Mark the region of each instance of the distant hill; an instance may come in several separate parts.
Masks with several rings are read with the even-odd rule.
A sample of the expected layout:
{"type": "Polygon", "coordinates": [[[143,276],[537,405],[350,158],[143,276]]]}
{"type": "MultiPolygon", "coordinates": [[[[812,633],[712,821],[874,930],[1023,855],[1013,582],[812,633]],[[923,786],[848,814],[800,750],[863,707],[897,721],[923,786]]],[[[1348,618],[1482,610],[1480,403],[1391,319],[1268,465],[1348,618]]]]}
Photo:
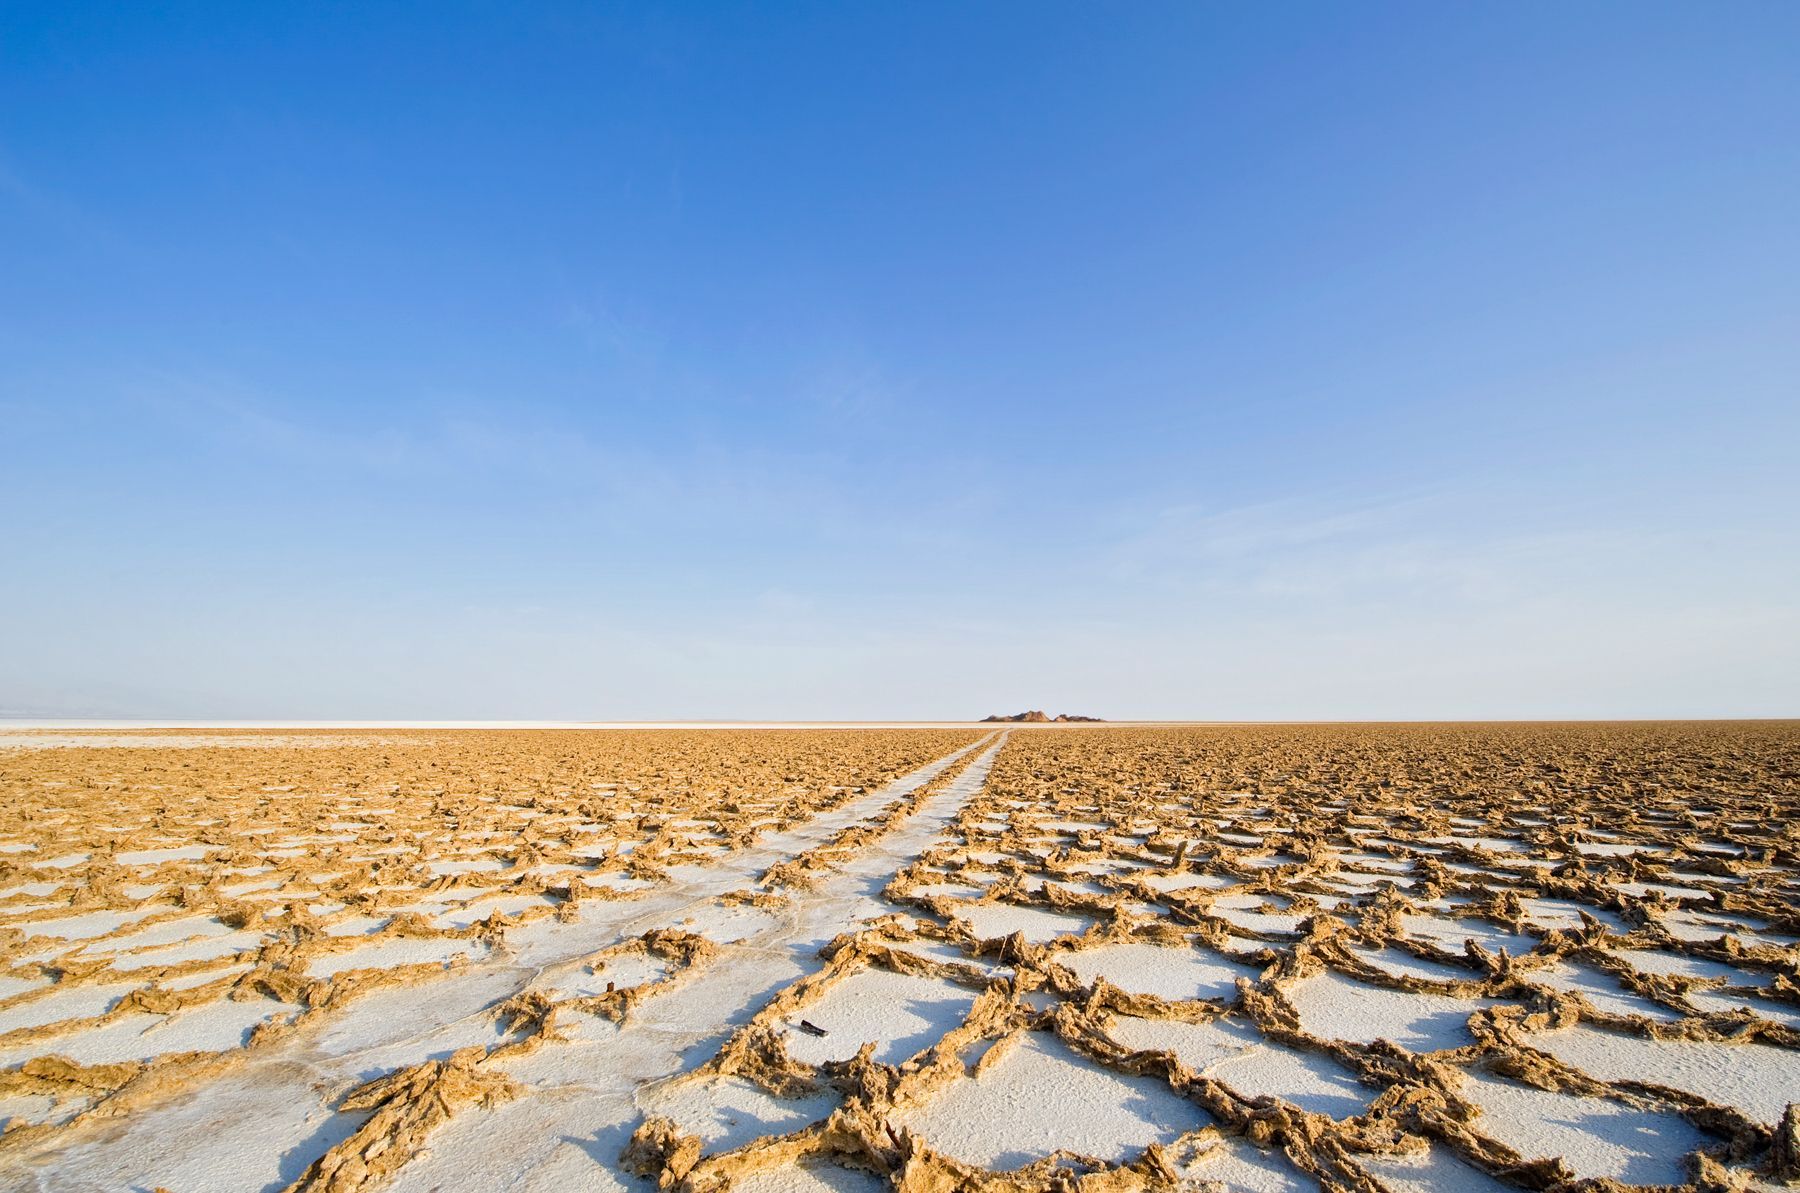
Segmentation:
{"type": "Polygon", "coordinates": [[[1092,723],[1103,722],[1102,718],[1078,715],[1060,714],[1053,718],[1040,710],[1032,710],[1008,716],[1004,715],[991,715],[982,719],[983,723],[999,723],[1003,722],[1018,723],[1092,723]]]}

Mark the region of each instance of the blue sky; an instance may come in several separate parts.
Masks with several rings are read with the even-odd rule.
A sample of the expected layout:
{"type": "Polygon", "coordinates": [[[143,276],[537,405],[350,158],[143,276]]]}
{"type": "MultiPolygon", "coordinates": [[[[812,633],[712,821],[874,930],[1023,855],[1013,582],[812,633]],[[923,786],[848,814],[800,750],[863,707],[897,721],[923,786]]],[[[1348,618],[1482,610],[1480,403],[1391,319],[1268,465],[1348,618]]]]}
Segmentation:
{"type": "Polygon", "coordinates": [[[8,5],[0,6],[0,500],[8,515],[0,606],[0,709],[24,714],[247,718],[960,717],[1039,706],[1118,717],[1290,719],[1800,714],[1800,9],[1790,4],[497,5],[8,5]]]}

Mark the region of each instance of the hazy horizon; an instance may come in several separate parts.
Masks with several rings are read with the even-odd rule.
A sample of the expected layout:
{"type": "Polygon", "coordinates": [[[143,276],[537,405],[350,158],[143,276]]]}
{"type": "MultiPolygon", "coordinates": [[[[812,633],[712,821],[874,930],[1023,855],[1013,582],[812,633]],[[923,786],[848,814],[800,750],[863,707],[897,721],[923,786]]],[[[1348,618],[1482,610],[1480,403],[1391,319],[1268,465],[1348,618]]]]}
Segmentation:
{"type": "Polygon", "coordinates": [[[1800,706],[1800,80],[1800,8],[1780,4],[1396,5],[762,8],[383,6],[379,9],[10,5],[0,49],[0,496],[9,515],[0,609],[0,717],[180,720],[916,720],[1041,709],[1127,720],[1321,721],[1794,717],[1800,706]]]}

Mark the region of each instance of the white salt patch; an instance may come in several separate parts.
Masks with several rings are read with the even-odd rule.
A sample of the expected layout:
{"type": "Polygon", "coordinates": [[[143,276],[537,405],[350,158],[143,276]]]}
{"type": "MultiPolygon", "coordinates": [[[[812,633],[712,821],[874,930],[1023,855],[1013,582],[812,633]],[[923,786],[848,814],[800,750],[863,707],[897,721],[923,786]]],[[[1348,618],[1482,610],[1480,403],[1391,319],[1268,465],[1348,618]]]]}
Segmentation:
{"type": "Polygon", "coordinates": [[[1238,1057],[1219,1063],[1209,1074],[1241,1094],[1252,1098],[1271,1096],[1290,1102],[1309,1112],[1318,1113],[1341,1119],[1365,1113],[1375,1092],[1361,1085],[1355,1075],[1324,1055],[1300,1051],[1272,1042],[1264,1042],[1238,1057]]]}
{"type": "Polygon", "coordinates": [[[822,1162],[809,1163],[801,1162],[781,1166],[734,1180],[731,1186],[734,1193],[879,1193],[890,1188],[887,1181],[872,1174],[848,1169],[822,1162]]]}
{"type": "Polygon", "coordinates": [[[378,931],[390,921],[386,916],[372,916],[359,914],[346,917],[323,928],[326,935],[337,937],[365,935],[378,931]]]}
{"type": "Polygon", "coordinates": [[[1362,984],[1332,972],[1305,978],[1288,991],[1306,1030],[1321,1037],[1366,1044],[1380,1037],[1419,1053],[1466,1046],[1474,1041],[1466,1027],[1468,1016],[1485,1007],[1496,1005],[1493,1000],[1468,999],[1390,989],[1362,984]]]}
{"type": "Polygon", "coordinates": [[[48,860],[33,863],[33,867],[39,869],[68,869],[87,861],[91,855],[85,852],[64,855],[48,860]]]}
{"type": "Polygon", "coordinates": [[[924,1136],[935,1149],[968,1163],[1001,1170],[1017,1169],[1063,1148],[1112,1162],[1128,1161],[1153,1142],[1167,1142],[1206,1123],[1205,1113],[1158,1081],[1115,1074],[1080,1056],[1052,1036],[1032,1031],[1022,1039],[997,1045],[1010,1049],[978,1077],[961,1076],[938,1092],[923,1108],[908,1108],[895,1117],[924,1136]]]}
{"type": "Polygon", "coordinates": [[[154,914],[154,907],[122,911],[95,911],[72,916],[18,925],[28,937],[48,936],[69,940],[84,940],[108,934],[127,924],[154,914]]]}
{"type": "Polygon", "coordinates": [[[468,860],[435,861],[427,864],[427,869],[436,876],[474,872],[492,872],[506,869],[506,863],[494,858],[486,856],[468,860]]]}
{"type": "Polygon", "coordinates": [[[856,972],[831,987],[822,998],[794,1013],[783,1036],[787,1051],[797,1060],[811,1064],[850,1059],[864,1043],[875,1041],[874,1060],[896,1065],[929,1047],[965,1019],[976,998],[973,992],[944,980],[869,969],[856,972]],[[798,1027],[802,1019],[828,1032],[821,1038],[798,1027]]]}
{"type": "Polygon", "coordinates": [[[72,1036],[35,1041],[24,1047],[0,1053],[0,1064],[12,1065],[32,1056],[57,1054],[83,1064],[105,1064],[129,1061],[148,1061],[165,1054],[191,1052],[218,1052],[241,1047],[257,1025],[275,1016],[295,1013],[301,1008],[267,999],[241,1001],[222,1000],[167,1016],[156,1014],[131,1014],[99,1028],[82,1031],[72,1036]]]}
{"type": "Polygon", "coordinates": [[[75,986],[59,988],[0,1012],[0,1033],[67,1020],[87,1018],[103,1014],[138,987],[130,983],[115,983],[101,986],[75,986]]]}
{"type": "Polygon", "coordinates": [[[559,901],[543,895],[504,895],[480,900],[464,907],[438,915],[432,921],[435,927],[451,929],[465,928],[488,919],[496,911],[510,916],[533,908],[556,907],[559,901]]]}
{"type": "Polygon", "coordinates": [[[912,897],[923,898],[947,897],[956,898],[975,898],[980,896],[982,892],[981,888],[971,885],[953,882],[940,882],[942,883],[923,884],[912,889],[909,893],[912,897]]]}
{"type": "Polygon", "coordinates": [[[1654,891],[1673,899],[1707,898],[1709,892],[1694,888],[1654,882],[1618,882],[1613,884],[1617,889],[1640,898],[1654,891]]]}
{"type": "Polygon", "coordinates": [[[746,904],[714,902],[707,905],[680,922],[678,926],[719,943],[735,943],[769,930],[777,921],[773,914],[746,904]]]}
{"type": "Polygon", "coordinates": [[[215,918],[207,916],[190,916],[150,925],[140,930],[94,942],[82,950],[83,955],[96,955],[164,945],[183,941],[196,936],[227,935],[233,930],[215,918]]]}
{"type": "Polygon", "coordinates": [[[14,1095],[0,1098],[0,1133],[27,1124],[37,1125],[66,1121],[88,1105],[87,1099],[82,1098],[60,1103],[55,1098],[45,1095],[14,1095]]]}
{"type": "Polygon", "coordinates": [[[42,988],[52,984],[49,977],[40,975],[27,977],[23,976],[0,975],[0,1001],[29,991],[42,988]]]}
{"type": "Polygon", "coordinates": [[[662,959],[643,954],[627,954],[590,965],[582,965],[555,977],[547,977],[539,986],[557,1000],[598,996],[607,992],[610,983],[617,990],[659,981],[668,975],[668,965],[662,959]]]}
{"type": "Polygon", "coordinates": [[[114,863],[125,866],[142,866],[155,865],[174,860],[196,860],[204,858],[210,853],[224,847],[198,844],[186,846],[129,851],[114,855],[114,863]]]}
{"type": "Polygon", "coordinates": [[[1027,940],[1033,943],[1045,943],[1061,935],[1076,935],[1087,929],[1089,922],[1084,918],[1037,908],[998,903],[968,904],[955,909],[956,917],[969,924],[976,937],[984,940],[1008,936],[1015,932],[1023,932],[1027,940]]]}
{"type": "Polygon", "coordinates": [[[1120,943],[1054,955],[1052,961],[1070,970],[1083,982],[1091,985],[1096,977],[1103,977],[1110,983],[1131,993],[1148,994],[1169,1000],[1234,999],[1237,979],[1256,980],[1261,976],[1259,970],[1230,961],[1194,947],[1170,947],[1141,943],[1120,943]]]}
{"type": "Polygon", "coordinates": [[[247,972],[255,967],[251,962],[220,967],[160,981],[157,986],[170,991],[182,991],[247,972]]]}
{"type": "Polygon", "coordinates": [[[314,977],[326,977],[355,968],[391,968],[404,965],[435,963],[447,965],[457,958],[485,956],[487,947],[467,940],[402,938],[370,944],[339,953],[315,958],[309,963],[308,974],[314,977]]]}
{"type": "Polygon", "coordinates": [[[1647,851],[1652,852],[1656,851],[1654,846],[1642,844],[1615,842],[1583,842],[1577,844],[1577,848],[1583,855],[1593,857],[1604,857],[1627,856],[1647,851]]]}
{"type": "Polygon", "coordinates": [[[1471,1072],[1460,1093],[1483,1110],[1472,1126],[1477,1132],[1507,1145],[1528,1159],[1559,1155],[1578,1178],[1610,1177],[1627,1184],[1647,1185],[1682,1184],[1688,1179],[1679,1159],[1710,1140],[1702,1131],[1675,1115],[1637,1110],[1608,1100],[1555,1093],[1471,1072]]]}
{"type": "Polygon", "coordinates": [[[1237,879],[1230,876],[1207,873],[1184,873],[1138,875],[1139,880],[1159,891],[1166,893],[1197,888],[1220,889],[1237,884],[1237,879]]]}
{"type": "Polygon", "coordinates": [[[1531,1044],[1601,1080],[1653,1083],[1679,1089],[1737,1109],[1752,1118],[1772,1126],[1780,1120],[1788,1102],[1798,1100],[1794,1091],[1800,1088],[1800,1053],[1762,1043],[1726,1044],[1695,1041],[1652,1041],[1580,1025],[1537,1035],[1531,1044]]]}
{"type": "Polygon", "coordinates": [[[264,934],[255,931],[241,930],[221,936],[205,937],[185,943],[133,953],[116,958],[112,966],[121,972],[143,968],[171,966],[194,961],[212,960],[258,949],[267,938],[264,934]]]}

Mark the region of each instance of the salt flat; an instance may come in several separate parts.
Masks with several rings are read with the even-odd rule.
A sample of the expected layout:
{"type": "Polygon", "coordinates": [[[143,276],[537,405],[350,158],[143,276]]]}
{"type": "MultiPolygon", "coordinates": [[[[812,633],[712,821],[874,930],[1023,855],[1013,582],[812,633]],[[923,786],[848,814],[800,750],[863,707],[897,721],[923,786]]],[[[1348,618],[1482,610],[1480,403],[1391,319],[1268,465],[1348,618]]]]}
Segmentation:
{"type": "Polygon", "coordinates": [[[1800,1082],[1800,854],[1794,805],[1800,728],[1768,725],[556,729],[55,730],[0,755],[0,1116],[0,1182],[23,1189],[900,1189],[1169,1188],[1457,1190],[1593,1178],[1656,1186],[1794,1180],[1800,1082]]]}

